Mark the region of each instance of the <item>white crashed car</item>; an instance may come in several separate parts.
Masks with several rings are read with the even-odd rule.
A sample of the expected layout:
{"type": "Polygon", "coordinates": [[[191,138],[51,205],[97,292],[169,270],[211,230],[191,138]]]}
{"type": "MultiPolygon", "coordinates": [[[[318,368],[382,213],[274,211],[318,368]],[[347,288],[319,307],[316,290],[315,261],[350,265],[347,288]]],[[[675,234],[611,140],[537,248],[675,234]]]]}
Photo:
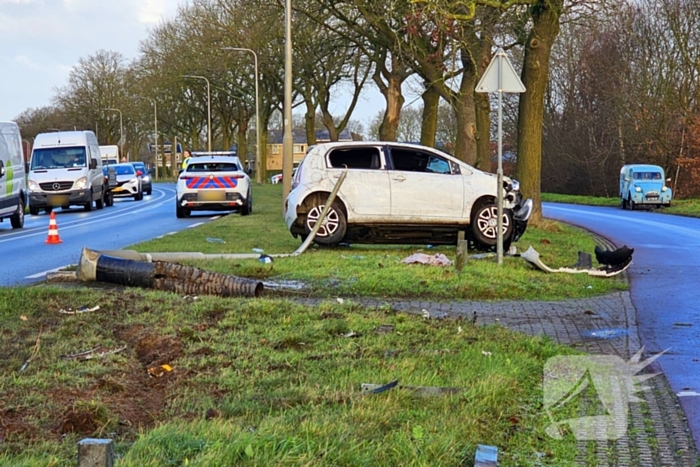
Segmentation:
{"type": "MultiPolygon", "coordinates": [[[[389,142],[334,142],[320,144],[310,149],[299,166],[285,205],[285,222],[293,235],[305,238],[314,227],[336,182],[347,167],[347,176],[313,241],[321,244],[334,245],[340,242],[422,244],[456,244],[459,230],[463,231],[476,249],[493,250],[497,243],[497,175],[483,172],[439,150],[418,145],[389,142]]],[[[502,228],[505,247],[518,240],[525,230],[532,210],[532,201],[523,199],[517,181],[504,177],[502,186],[504,201],[502,228]]]]}
{"type": "Polygon", "coordinates": [[[207,155],[190,158],[186,167],[179,175],[176,190],[176,214],[178,218],[188,217],[193,210],[216,211],[223,211],[238,210],[243,216],[252,213],[252,202],[251,182],[249,177],[242,167],[240,159],[235,156],[213,156],[207,155]]]}

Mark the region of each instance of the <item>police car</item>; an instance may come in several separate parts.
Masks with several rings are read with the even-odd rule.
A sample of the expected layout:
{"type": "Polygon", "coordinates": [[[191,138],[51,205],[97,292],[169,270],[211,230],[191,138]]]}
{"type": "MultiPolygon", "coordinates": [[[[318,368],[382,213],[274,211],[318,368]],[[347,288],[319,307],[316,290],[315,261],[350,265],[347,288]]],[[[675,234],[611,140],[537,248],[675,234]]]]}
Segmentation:
{"type": "Polygon", "coordinates": [[[240,159],[236,156],[201,155],[190,158],[186,166],[181,172],[178,178],[176,190],[176,217],[181,218],[188,217],[194,210],[213,211],[225,211],[234,210],[239,211],[243,216],[252,213],[252,203],[251,182],[249,176],[243,169],[240,159]]]}

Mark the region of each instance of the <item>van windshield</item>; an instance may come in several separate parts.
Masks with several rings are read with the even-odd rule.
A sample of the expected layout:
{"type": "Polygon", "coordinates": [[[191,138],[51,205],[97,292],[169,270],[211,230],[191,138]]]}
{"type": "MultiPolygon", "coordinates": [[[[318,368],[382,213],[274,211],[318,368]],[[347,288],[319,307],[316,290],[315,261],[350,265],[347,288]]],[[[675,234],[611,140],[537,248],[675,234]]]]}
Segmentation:
{"type": "Polygon", "coordinates": [[[661,180],[662,176],[660,172],[634,172],[633,175],[633,179],[638,180],[661,180]]]}
{"type": "Polygon", "coordinates": [[[84,147],[62,147],[58,148],[35,148],[32,154],[30,170],[66,168],[79,167],[86,167],[86,155],[84,147]]]}

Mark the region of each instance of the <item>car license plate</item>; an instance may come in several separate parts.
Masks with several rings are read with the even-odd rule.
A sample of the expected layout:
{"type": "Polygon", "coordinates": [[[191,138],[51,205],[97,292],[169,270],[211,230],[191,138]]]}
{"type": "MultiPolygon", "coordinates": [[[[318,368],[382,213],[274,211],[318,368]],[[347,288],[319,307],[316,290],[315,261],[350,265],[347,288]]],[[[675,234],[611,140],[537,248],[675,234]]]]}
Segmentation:
{"type": "Polygon", "coordinates": [[[60,206],[67,205],[69,199],[68,195],[50,195],[48,198],[48,204],[52,206],[60,206]]]}
{"type": "Polygon", "coordinates": [[[226,192],[222,190],[199,190],[197,196],[199,201],[224,201],[226,197],[226,192]]]}

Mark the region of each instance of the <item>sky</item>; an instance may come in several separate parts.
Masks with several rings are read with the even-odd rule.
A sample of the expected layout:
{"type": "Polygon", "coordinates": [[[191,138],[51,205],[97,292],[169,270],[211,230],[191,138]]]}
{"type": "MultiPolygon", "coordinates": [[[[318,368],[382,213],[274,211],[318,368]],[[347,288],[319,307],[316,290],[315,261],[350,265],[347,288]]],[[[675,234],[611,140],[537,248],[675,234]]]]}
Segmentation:
{"type": "MultiPolygon", "coordinates": [[[[39,108],[51,105],[56,89],[66,85],[70,71],[81,58],[86,58],[101,50],[120,52],[128,61],[139,56],[139,42],[147,38],[151,29],[176,15],[178,6],[185,6],[189,0],[0,0],[0,121],[13,120],[28,108],[39,108]]],[[[383,107],[383,98],[371,81],[364,92],[352,117],[366,126],[379,109],[383,107]]],[[[338,111],[342,111],[349,101],[340,96],[335,102],[338,111]]]]}

